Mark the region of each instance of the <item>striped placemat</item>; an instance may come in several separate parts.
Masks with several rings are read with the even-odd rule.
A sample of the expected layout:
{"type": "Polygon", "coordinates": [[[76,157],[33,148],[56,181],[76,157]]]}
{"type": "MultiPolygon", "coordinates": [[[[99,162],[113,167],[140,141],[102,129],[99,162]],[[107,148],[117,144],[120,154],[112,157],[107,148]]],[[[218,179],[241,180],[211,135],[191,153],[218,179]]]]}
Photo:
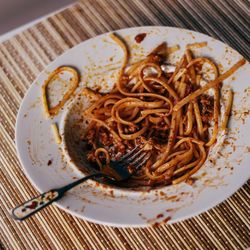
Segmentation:
{"type": "Polygon", "coordinates": [[[46,66],[50,62],[63,52],[86,39],[108,31],[132,26],[153,25],[161,25],[182,27],[203,32],[226,42],[249,59],[250,43],[250,11],[248,1],[214,0],[206,1],[187,0],[183,1],[143,0],[83,0],[58,14],[43,21],[0,45],[0,96],[1,100],[0,107],[0,206],[0,248],[9,249],[217,249],[245,249],[250,246],[250,182],[246,183],[241,189],[230,198],[218,206],[198,216],[173,225],[133,229],[129,228],[125,229],[102,226],[78,219],[62,211],[53,205],[23,223],[17,223],[10,218],[9,211],[16,205],[37,194],[37,192],[27,179],[22,171],[16,154],[14,136],[15,123],[17,112],[25,93],[34,79],[46,66]]]}

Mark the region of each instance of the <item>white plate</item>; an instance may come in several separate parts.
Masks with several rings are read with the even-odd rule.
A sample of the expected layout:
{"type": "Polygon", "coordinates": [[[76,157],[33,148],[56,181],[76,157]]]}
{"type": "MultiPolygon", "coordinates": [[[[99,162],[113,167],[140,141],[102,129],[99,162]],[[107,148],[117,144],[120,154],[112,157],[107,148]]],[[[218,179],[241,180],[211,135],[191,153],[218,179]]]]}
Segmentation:
{"type": "MultiPolygon", "coordinates": [[[[182,183],[175,186],[166,187],[148,192],[137,192],[115,189],[101,185],[96,185],[95,181],[89,181],[68,192],[66,196],[55,204],[66,211],[83,219],[102,224],[122,227],[127,226],[144,226],[158,222],[167,221],[170,216],[170,223],[191,217],[209,209],[226,199],[245,183],[249,176],[249,143],[250,139],[248,114],[250,105],[249,100],[249,85],[250,67],[248,62],[231,77],[224,82],[224,87],[231,87],[235,92],[235,96],[233,108],[233,114],[230,120],[230,132],[226,140],[228,145],[222,146],[213,151],[219,152],[210,157],[200,171],[195,175],[198,179],[193,186],[182,183]]],[[[83,86],[87,81],[89,86],[94,86],[93,82],[101,85],[102,90],[107,91],[108,87],[97,74],[103,72],[120,65],[123,54],[120,48],[110,39],[108,34],[104,34],[83,42],[60,56],[45,69],[33,83],[23,101],[19,111],[16,126],[16,142],[18,154],[25,173],[34,186],[41,192],[64,185],[83,175],[65,159],[63,152],[55,142],[50,126],[51,121],[45,119],[41,103],[41,86],[50,72],[62,65],[70,65],[76,67],[81,73],[83,86]],[[94,73],[96,77],[94,81],[89,76],[94,73]],[[48,166],[48,160],[52,160],[52,164],[48,166]]],[[[139,27],[116,31],[128,42],[135,62],[165,40],[169,46],[180,45],[181,50],[169,58],[170,63],[176,61],[183,52],[186,44],[207,41],[209,46],[195,50],[195,55],[208,56],[217,62],[223,71],[227,69],[241,57],[237,52],[223,43],[208,36],[195,32],[177,28],[163,27],[139,27]],[[146,37],[139,45],[133,40],[136,35],[143,32],[147,33],[146,37]]],[[[65,108],[54,120],[60,123],[60,132],[63,132],[63,118],[68,108],[65,108]]],[[[111,76],[110,84],[114,81],[111,76]]]]}

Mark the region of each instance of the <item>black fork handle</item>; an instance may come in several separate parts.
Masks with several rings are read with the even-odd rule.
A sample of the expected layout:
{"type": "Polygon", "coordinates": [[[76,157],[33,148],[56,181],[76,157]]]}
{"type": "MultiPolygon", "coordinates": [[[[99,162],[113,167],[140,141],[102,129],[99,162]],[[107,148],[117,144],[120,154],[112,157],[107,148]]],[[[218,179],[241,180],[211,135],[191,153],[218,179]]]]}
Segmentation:
{"type": "Polygon", "coordinates": [[[103,177],[110,178],[106,174],[100,173],[95,173],[82,178],[74,182],[60,188],[50,190],[19,205],[12,210],[11,214],[14,219],[17,220],[21,221],[26,219],[33,215],[42,209],[46,207],[55,201],[59,200],[65,193],[66,192],[72,188],[90,179],[103,177]]]}

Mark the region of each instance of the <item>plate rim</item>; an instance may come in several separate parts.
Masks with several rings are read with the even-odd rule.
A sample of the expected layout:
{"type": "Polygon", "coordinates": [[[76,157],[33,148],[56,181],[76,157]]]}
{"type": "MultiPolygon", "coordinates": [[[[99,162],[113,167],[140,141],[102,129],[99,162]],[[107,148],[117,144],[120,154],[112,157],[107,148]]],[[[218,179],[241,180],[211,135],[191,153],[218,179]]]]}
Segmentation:
{"type": "MultiPolygon", "coordinates": [[[[146,28],[149,29],[149,28],[156,29],[158,28],[163,29],[178,30],[184,32],[190,32],[199,35],[205,36],[209,39],[214,39],[218,44],[218,42],[224,45],[237,52],[240,56],[244,58],[237,49],[238,48],[233,48],[225,42],[221,41],[214,37],[206,34],[189,29],[182,28],[170,26],[159,26],[161,25],[154,26],[148,25],[150,26],[139,26],[124,28],[112,31],[109,31],[87,39],[83,41],[68,49],[54,59],[48,64],[42,70],[33,81],[28,88],[22,100],[20,105],[16,116],[15,131],[15,145],[18,158],[21,167],[26,177],[33,186],[39,193],[44,192],[36,183],[31,176],[23,161],[23,158],[20,151],[21,143],[18,139],[18,135],[19,133],[18,128],[20,127],[21,119],[24,107],[24,102],[31,88],[45,71],[49,67],[57,60],[62,57],[71,50],[76,48],[86,42],[92,39],[97,39],[102,36],[106,36],[111,33],[116,32],[118,33],[123,31],[130,30],[134,30],[146,28]]],[[[64,211],[78,218],[102,225],[118,227],[146,227],[152,225],[152,224],[145,222],[138,224],[129,224],[96,220],[95,218],[85,216],[71,209],[66,208],[57,201],[52,203],[64,211]]],[[[172,224],[177,222],[181,222],[189,218],[192,218],[199,215],[204,212],[208,211],[213,208],[214,208],[231,197],[233,195],[249,180],[249,175],[244,182],[237,185],[237,188],[223,196],[224,197],[212,203],[208,206],[201,209],[195,210],[196,211],[188,214],[189,215],[180,216],[175,219],[171,219],[167,224],[172,224]]]]}

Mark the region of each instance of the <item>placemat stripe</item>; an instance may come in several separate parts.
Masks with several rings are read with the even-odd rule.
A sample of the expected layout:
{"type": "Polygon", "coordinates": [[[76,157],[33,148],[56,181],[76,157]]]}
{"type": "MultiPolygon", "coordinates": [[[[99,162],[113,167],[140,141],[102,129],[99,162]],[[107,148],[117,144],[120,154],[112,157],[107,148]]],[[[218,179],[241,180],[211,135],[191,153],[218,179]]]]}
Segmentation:
{"type": "Polygon", "coordinates": [[[8,56],[9,57],[13,58],[16,63],[21,71],[22,71],[25,76],[23,79],[24,80],[28,83],[28,82],[33,81],[33,80],[35,77],[35,75],[28,66],[25,59],[25,62],[24,59],[16,50],[13,43],[14,39],[13,38],[12,42],[5,42],[4,46],[4,50],[8,56]]]}
{"type": "MultiPolygon", "coordinates": [[[[4,239],[4,234],[2,233],[2,229],[0,226],[0,239],[2,239],[2,241],[0,241],[0,249],[5,250],[6,248],[10,248],[9,242],[4,239]]],[[[1,225],[3,223],[3,219],[2,221],[0,217],[0,221],[1,225]]],[[[0,214],[2,217],[1,213],[0,214]]]]}
{"type": "MultiPolygon", "coordinates": [[[[11,75],[11,73],[16,70],[14,69],[16,68],[12,67],[13,65],[14,60],[8,60],[8,55],[9,53],[7,51],[7,55],[3,53],[6,52],[6,51],[4,47],[1,47],[1,51],[0,55],[4,55],[2,57],[3,60],[1,61],[5,62],[5,60],[7,61],[6,65],[10,66],[9,68],[14,68],[12,72],[12,70],[9,70],[4,67],[1,69],[2,77],[2,81],[8,81],[8,83],[12,85],[12,81],[15,82],[16,82],[20,85],[18,86],[11,86],[14,87],[17,91],[17,103],[20,103],[23,96],[24,95],[23,92],[27,90],[27,87],[22,83],[24,82],[21,77],[21,76],[17,74],[19,73],[17,69],[16,71],[16,75],[13,79],[11,75]],[[20,100],[18,99],[19,95],[21,96],[20,100]],[[9,74],[9,78],[8,76],[9,74]]],[[[6,87],[2,84],[1,86],[2,88],[6,87]]],[[[12,95],[13,95],[13,93],[9,93],[12,95]]],[[[14,72],[13,76],[15,74],[14,72]]],[[[5,96],[4,97],[5,99],[5,96]]]]}
{"type": "Polygon", "coordinates": [[[27,79],[27,82],[29,82],[34,79],[39,72],[40,72],[37,68],[31,57],[29,57],[29,53],[28,55],[18,41],[18,36],[15,38],[13,38],[11,45],[14,49],[15,47],[15,54],[16,54],[20,55],[20,59],[21,61],[25,60],[27,65],[27,68],[25,64],[25,69],[28,68],[30,69],[26,72],[25,71],[25,75],[29,75],[31,77],[27,79]]]}
{"type": "MultiPolygon", "coordinates": [[[[168,243],[167,242],[165,239],[161,238],[159,234],[158,234],[156,229],[154,230],[151,229],[153,228],[146,228],[143,230],[150,232],[150,233],[152,236],[152,238],[156,238],[158,243],[159,248],[163,248],[164,250],[164,246],[168,243]]],[[[146,234],[147,236],[147,233],[146,234]]]]}
{"type": "MultiPolygon", "coordinates": [[[[8,207],[12,207],[16,204],[20,202],[22,202],[21,201],[18,196],[15,195],[12,200],[13,200],[13,202],[8,199],[8,197],[11,197],[14,192],[14,190],[7,189],[9,190],[9,192],[5,192],[4,188],[2,193],[3,194],[1,194],[4,201],[9,201],[9,203],[7,203],[8,207]]],[[[32,232],[36,232],[36,229],[38,225],[39,227],[39,223],[31,223],[32,225],[32,232]]],[[[15,235],[19,237],[23,237],[22,233],[23,231],[23,229],[19,229],[20,231],[15,234],[15,235]]],[[[8,219],[10,219],[9,212],[11,210],[7,209],[6,210],[7,214],[4,216],[8,219]]],[[[3,179],[8,186],[8,182],[6,178],[5,179],[3,174],[1,174],[2,181],[3,179]]],[[[24,225],[25,227],[25,232],[28,231],[29,231],[28,225],[24,225]]],[[[19,223],[17,223],[18,228],[20,228],[21,224],[19,223]]],[[[40,233],[42,232],[38,232],[38,236],[44,235],[40,233]]],[[[11,220],[11,224],[15,225],[14,224],[13,220],[11,220]]],[[[25,198],[28,199],[28,198],[29,197],[25,198]]],[[[39,244],[41,243],[40,241],[39,244]]],[[[12,184],[11,186],[13,186],[12,184]]],[[[3,205],[4,207],[4,204],[3,205]]],[[[2,208],[2,205],[1,206],[2,208]]]]}
{"type": "Polygon", "coordinates": [[[27,31],[23,33],[23,34],[29,42],[30,43],[30,47],[33,47],[35,52],[41,60],[42,62],[43,60],[43,64],[47,65],[50,61],[50,60],[46,54],[46,52],[44,52],[43,46],[40,45],[34,37],[33,33],[31,30],[27,30],[27,31]]]}
{"type": "MultiPolygon", "coordinates": [[[[115,230],[113,230],[109,227],[105,227],[105,232],[107,232],[109,237],[108,237],[106,240],[107,243],[109,238],[110,240],[111,238],[111,243],[109,247],[111,247],[115,245],[117,242],[117,247],[120,249],[125,249],[127,248],[123,245],[121,239],[120,241],[121,235],[122,234],[117,234],[115,230]]],[[[95,224],[95,228],[100,232],[101,230],[101,235],[104,236],[105,236],[105,235],[99,226],[98,229],[95,224]]]]}
{"type": "Polygon", "coordinates": [[[36,51],[30,43],[30,41],[26,38],[24,34],[19,34],[21,35],[17,35],[16,38],[17,41],[22,48],[25,54],[30,57],[30,59],[34,65],[35,70],[37,70],[39,72],[44,68],[46,64],[44,64],[43,59],[42,61],[36,52],[36,51]]]}
{"type": "MultiPolygon", "coordinates": [[[[239,209],[242,205],[239,207],[235,205],[237,200],[236,196],[235,199],[231,200],[233,199],[227,201],[228,206],[225,209],[224,207],[224,211],[223,215],[230,216],[233,221],[234,222],[240,225],[244,226],[248,226],[248,230],[249,228],[249,221],[244,220],[245,216],[247,216],[247,215],[249,211],[242,211],[239,209]],[[232,213],[234,210],[241,211],[238,214],[237,218],[233,217],[232,213]],[[235,221],[237,220],[238,222],[235,221]]],[[[245,206],[244,203],[243,205],[245,206]]]]}
{"type": "MultiPolygon", "coordinates": [[[[25,237],[24,233],[23,235],[21,230],[18,224],[16,228],[15,227],[15,231],[13,231],[14,222],[12,220],[10,223],[9,221],[7,225],[8,227],[4,229],[8,232],[9,237],[16,239],[18,245],[25,247],[25,245],[29,246],[31,248],[38,244],[33,244],[35,238],[31,238],[31,234],[29,234],[25,237]]],[[[9,219],[9,215],[7,206],[1,202],[1,208],[3,208],[5,210],[2,215],[3,219],[6,221],[10,220],[9,219]]],[[[30,232],[30,231],[29,227],[25,227],[26,232],[30,232]]],[[[11,203],[7,205],[9,205],[13,206],[13,204],[11,203]]],[[[5,195],[7,194],[2,194],[5,195]]]]}
{"type": "Polygon", "coordinates": [[[58,14],[47,19],[0,45],[0,86],[1,100],[0,113],[0,162],[1,166],[0,173],[1,182],[0,187],[1,196],[0,203],[0,239],[4,247],[8,249],[167,249],[213,249],[217,248],[244,249],[250,245],[250,224],[249,220],[250,214],[250,181],[246,184],[235,194],[225,202],[201,215],[176,224],[140,229],[125,229],[102,226],[80,220],[67,214],[56,207],[50,207],[23,223],[17,223],[10,219],[9,214],[10,209],[21,202],[37,194],[35,190],[24,175],[16,155],[14,140],[14,129],[17,111],[23,97],[31,83],[45,66],[69,48],[88,38],[111,30],[141,25],[167,25],[188,28],[207,33],[228,43],[248,58],[250,49],[249,40],[250,36],[249,13],[249,7],[246,1],[185,1],[167,1],[157,0],[153,1],[95,0],[85,0],[77,3],[58,14]]]}

